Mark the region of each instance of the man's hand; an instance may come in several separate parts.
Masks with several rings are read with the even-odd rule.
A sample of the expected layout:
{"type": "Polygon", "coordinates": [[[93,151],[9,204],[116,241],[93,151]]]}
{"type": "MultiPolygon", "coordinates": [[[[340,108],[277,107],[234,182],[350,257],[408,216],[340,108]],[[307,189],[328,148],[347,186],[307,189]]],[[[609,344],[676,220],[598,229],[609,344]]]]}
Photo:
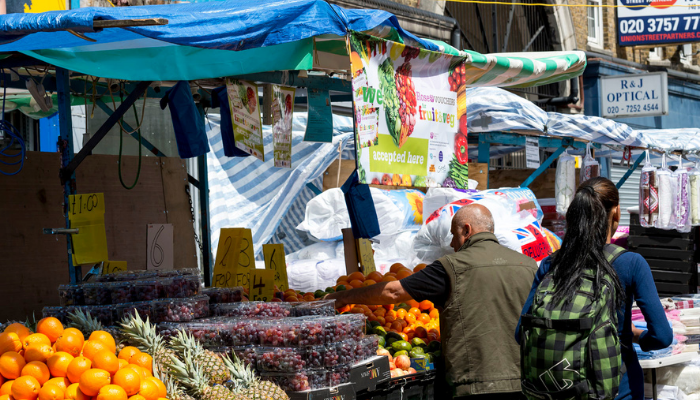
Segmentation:
{"type": "Polygon", "coordinates": [[[390,282],[382,282],[372,285],[339,292],[331,293],[323,297],[324,300],[335,300],[335,306],[337,309],[349,304],[383,305],[394,304],[408,301],[412,298],[404,289],[399,281],[392,281],[390,282]]]}
{"type": "Polygon", "coordinates": [[[337,292],[335,293],[330,293],[326,295],[321,299],[324,300],[335,300],[335,305],[334,305],[336,309],[339,309],[347,305],[343,303],[342,299],[340,299],[335,295],[339,294],[337,292]]]}

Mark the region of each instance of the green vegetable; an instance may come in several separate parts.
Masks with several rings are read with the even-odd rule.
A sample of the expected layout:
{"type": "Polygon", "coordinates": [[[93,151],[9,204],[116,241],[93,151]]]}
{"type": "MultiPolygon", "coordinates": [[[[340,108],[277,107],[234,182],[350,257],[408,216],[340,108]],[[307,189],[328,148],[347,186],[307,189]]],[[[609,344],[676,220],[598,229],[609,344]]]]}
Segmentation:
{"type": "Polygon", "coordinates": [[[378,341],[378,345],[382,348],[384,348],[386,344],[386,341],[384,337],[383,336],[379,336],[378,341]]]}
{"type": "Polygon", "coordinates": [[[420,347],[413,347],[415,348],[411,349],[409,353],[412,358],[416,358],[420,356],[421,357],[425,355],[425,354],[424,350],[420,347]]]}
{"type": "Polygon", "coordinates": [[[391,343],[393,348],[398,351],[399,350],[403,350],[409,351],[413,350],[411,344],[406,341],[402,340],[391,343]]]}
{"type": "Polygon", "coordinates": [[[239,96],[244,107],[248,108],[248,103],[247,90],[246,86],[241,82],[238,82],[237,87],[239,96]]]}
{"type": "Polygon", "coordinates": [[[335,290],[331,287],[327,287],[325,290],[325,292],[330,293],[335,293],[335,290]]]}
{"type": "MultiPolygon", "coordinates": [[[[382,327],[380,326],[375,328],[374,327],[373,333],[380,336],[380,337],[384,338],[387,334],[386,330],[382,327]]],[[[386,344],[386,341],[385,342],[386,344]]]]}
{"type": "Polygon", "coordinates": [[[409,355],[408,351],[404,350],[400,350],[398,351],[394,351],[396,352],[392,355],[395,357],[397,357],[401,355],[409,356],[409,355]]]}
{"type": "Polygon", "coordinates": [[[468,189],[468,164],[460,164],[457,159],[454,154],[449,165],[449,169],[448,176],[453,179],[457,187],[461,189],[468,189]]]}
{"type": "Polygon", "coordinates": [[[384,96],[383,104],[388,130],[396,146],[399,146],[401,130],[401,119],[399,113],[400,105],[395,80],[395,73],[390,58],[387,58],[379,67],[378,71],[380,83],[380,88],[384,96]]]}
{"type": "Polygon", "coordinates": [[[413,340],[412,338],[411,344],[414,346],[418,346],[425,345],[425,342],[420,338],[414,338],[413,340]]]}
{"type": "Polygon", "coordinates": [[[337,285],[336,292],[345,291],[347,290],[345,286],[343,285],[339,285],[338,287],[337,285]]]}

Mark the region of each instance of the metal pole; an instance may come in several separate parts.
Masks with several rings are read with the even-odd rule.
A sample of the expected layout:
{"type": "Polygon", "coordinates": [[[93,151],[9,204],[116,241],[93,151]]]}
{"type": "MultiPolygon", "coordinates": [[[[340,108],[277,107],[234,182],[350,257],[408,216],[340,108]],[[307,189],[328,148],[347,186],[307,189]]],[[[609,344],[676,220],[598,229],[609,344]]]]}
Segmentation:
{"type": "Polygon", "coordinates": [[[626,172],[625,174],[619,181],[616,185],[616,189],[620,189],[621,187],[631,175],[638,167],[644,159],[647,151],[643,151],[638,157],[633,164],[626,172]]]}
{"type": "Polygon", "coordinates": [[[493,48],[495,52],[498,52],[499,45],[498,44],[498,27],[497,22],[498,24],[497,11],[497,5],[493,4],[492,7],[492,20],[493,42],[493,48]]]}
{"type": "MultiPolygon", "coordinates": [[[[210,221],[209,202],[208,172],[207,170],[207,154],[197,157],[198,169],[198,183],[200,210],[200,222],[202,250],[202,265],[205,282],[205,286],[209,287],[212,283],[212,279],[213,267],[212,269],[213,259],[211,249],[210,221]]],[[[202,106],[199,102],[197,105],[201,118],[205,119],[204,111],[202,106]]]]}
{"type": "MultiPolygon", "coordinates": [[[[57,92],[60,134],[57,146],[58,150],[61,154],[61,163],[63,169],[73,160],[74,153],[70,90],[70,72],[62,68],[56,68],[57,92]]],[[[74,172],[65,178],[64,191],[64,210],[66,228],[70,228],[69,213],[69,196],[76,193],[75,173],[74,172]]],[[[70,235],[66,235],[68,259],[70,282],[73,284],[79,283],[82,279],[82,274],[81,267],[73,264],[72,240],[70,235]]]]}

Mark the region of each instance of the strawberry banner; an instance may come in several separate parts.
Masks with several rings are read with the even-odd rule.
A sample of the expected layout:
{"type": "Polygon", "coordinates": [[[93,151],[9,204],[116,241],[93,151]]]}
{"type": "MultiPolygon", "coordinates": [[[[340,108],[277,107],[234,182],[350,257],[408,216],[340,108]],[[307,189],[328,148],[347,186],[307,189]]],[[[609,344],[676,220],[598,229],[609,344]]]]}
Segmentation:
{"type": "Polygon", "coordinates": [[[465,79],[464,58],[410,47],[402,44],[353,32],[348,38],[351,60],[356,146],[360,183],[424,187],[453,187],[466,189],[468,173],[467,158],[465,79]]]}

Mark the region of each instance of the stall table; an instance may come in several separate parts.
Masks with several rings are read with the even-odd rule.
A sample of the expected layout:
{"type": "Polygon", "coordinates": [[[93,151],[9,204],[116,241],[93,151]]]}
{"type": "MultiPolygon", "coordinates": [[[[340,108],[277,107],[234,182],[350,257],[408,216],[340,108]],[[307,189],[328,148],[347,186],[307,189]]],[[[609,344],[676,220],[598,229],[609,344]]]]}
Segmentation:
{"type": "Polygon", "coordinates": [[[657,382],[656,371],[658,368],[670,366],[690,361],[695,359],[700,358],[700,354],[696,352],[689,353],[684,353],[656,359],[646,360],[639,360],[640,366],[644,369],[651,369],[652,381],[653,399],[657,400],[658,396],[657,391],[657,382]]]}

